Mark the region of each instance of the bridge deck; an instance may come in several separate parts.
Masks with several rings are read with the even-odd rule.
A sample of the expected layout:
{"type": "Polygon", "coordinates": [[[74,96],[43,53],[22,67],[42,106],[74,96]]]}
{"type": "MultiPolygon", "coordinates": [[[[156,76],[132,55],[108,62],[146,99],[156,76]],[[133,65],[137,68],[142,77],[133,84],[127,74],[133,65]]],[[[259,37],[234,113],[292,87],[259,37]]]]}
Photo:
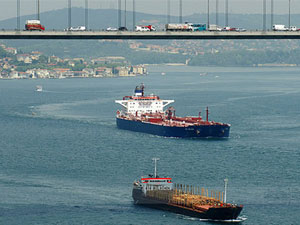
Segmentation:
{"type": "Polygon", "coordinates": [[[0,31],[0,39],[68,39],[72,40],[77,39],[300,39],[300,32],[287,32],[265,31],[267,32],[259,31],[233,32],[211,32],[207,31],[199,32],[136,32],[129,31],[119,32],[95,31],[72,32],[60,31],[42,31],[44,32],[36,31],[0,31]]]}

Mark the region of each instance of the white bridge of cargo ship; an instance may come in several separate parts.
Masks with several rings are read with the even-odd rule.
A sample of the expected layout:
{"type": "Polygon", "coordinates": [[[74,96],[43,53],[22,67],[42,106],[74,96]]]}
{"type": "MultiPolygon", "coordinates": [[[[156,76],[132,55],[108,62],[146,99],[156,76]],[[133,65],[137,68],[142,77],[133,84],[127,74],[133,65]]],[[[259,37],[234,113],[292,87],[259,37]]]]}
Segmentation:
{"type": "Polygon", "coordinates": [[[174,102],[174,100],[162,100],[157,96],[154,95],[146,96],[139,95],[139,93],[137,93],[133,96],[127,96],[122,99],[124,100],[116,100],[115,102],[123,106],[126,112],[124,113],[129,114],[131,114],[137,116],[150,113],[152,114],[159,113],[164,113],[164,107],[174,102]]]}
{"type": "Polygon", "coordinates": [[[154,176],[150,175],[147,177],[140,177],[142,178],[138,181],[135,181],[133,185],[134,185],[133,189],[138,189],[142,190],[144,194],[151,190],[173,190],[173,187],[172,178],[168,177],[159,177],[157,174],[157,161],[160,159],[158,158],[153,158],[154,163],[155,167],[154,172],[154,176]]]}

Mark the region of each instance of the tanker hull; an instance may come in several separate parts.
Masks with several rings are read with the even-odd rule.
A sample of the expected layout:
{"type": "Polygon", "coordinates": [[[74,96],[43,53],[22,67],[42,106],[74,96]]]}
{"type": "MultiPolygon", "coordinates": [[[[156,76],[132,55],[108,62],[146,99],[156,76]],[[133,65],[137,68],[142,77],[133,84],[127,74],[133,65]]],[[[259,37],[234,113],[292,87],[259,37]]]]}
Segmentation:
{"type": "Polygon", "coordinates": [[[118,128],[137,132],[141,132],[150,134],[155,135],[168,137],[187,138],[229,138],[230,126],[226,124],[206,125],[196,125],[185,127],[169,126],[152,123],[132,120],[121,118],[117,118],[116,121],[118,128]]]}

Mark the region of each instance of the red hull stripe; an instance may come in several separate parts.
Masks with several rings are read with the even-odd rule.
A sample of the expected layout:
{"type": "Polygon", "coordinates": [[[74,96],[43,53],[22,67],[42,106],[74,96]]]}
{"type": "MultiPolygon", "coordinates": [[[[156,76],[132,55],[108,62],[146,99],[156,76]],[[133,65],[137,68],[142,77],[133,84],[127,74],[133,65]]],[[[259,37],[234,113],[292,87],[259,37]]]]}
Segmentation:
{"type": "Polygon", "coordinates": [[[170,180],[173,178],[141,178],[141,180],[170,180]]]}
{"type": "MultiPolygon", "coordinates": [[[[141,182],[144,183],[148,183],[148,181],[144,181],[146,182],[141,182]]],[[[169,181],[168,181],[167,183],[173,183],[169,181]]]]}

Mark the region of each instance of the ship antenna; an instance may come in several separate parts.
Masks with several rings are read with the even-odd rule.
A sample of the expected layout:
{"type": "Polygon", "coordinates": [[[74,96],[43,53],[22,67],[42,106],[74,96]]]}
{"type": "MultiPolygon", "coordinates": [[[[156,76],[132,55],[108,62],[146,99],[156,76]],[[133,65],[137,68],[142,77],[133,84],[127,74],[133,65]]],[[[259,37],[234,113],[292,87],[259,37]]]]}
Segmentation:
{"type": "Polygon", "coordinates": [[[224,203],[226,203],[227,199],[227,189],[228,179],[226,179],[228,178],[224,179],[224,189],[225,187],[224,196],[224,203]]]}
{"type": "Polygon", "coordinates": [[[153,162],[154,160],[155,167],[154,174],[154,178],[158,177],[157,176],[157,161],[161,159],[158,158],[152,158],[153,162]]]}
{"type": "Polygon", "coordinates": [[[144,87],[145,89],[144,83],[141,83],[142,92],[142,96],[144,96],[144,87]]]}
{"type": "Polygon", "coordinates": [[[206,120],[208,123],[208,119],[209,111],[207,106],[206,111],[206,120]]]}

